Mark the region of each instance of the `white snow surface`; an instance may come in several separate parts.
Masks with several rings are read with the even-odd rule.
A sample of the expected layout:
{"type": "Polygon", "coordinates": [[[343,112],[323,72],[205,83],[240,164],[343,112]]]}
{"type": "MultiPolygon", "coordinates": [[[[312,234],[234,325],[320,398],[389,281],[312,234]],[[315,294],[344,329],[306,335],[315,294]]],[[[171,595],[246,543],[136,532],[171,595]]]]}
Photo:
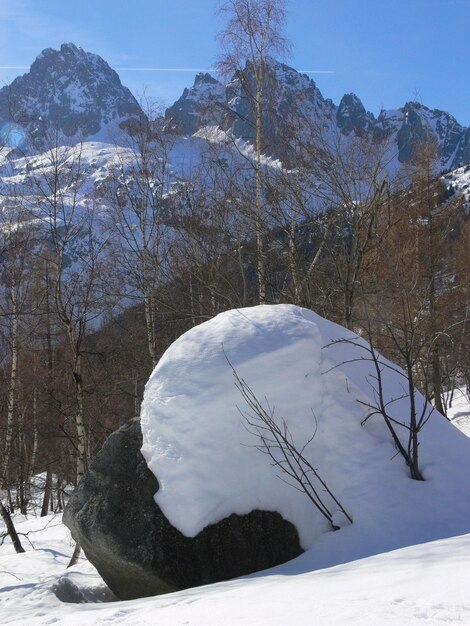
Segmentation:
{"type": "Polygon", "coordinates": [[[294,561],[271,570],[226,582],[155,597],[129,601],[103,602],[107,597],[106,587],[94,568],[83,557],[77,566],[65,569],[73,549],[68,531],[60,522],[60,517],[36,518],[15,518],[19,532],[28,532],[32,545],[22,537],[28,552],[17,556],[9,544],[0,546],[0,623],[6,624],[44,626],[54,624],[65,626],[101,625],[118,626],[268,626],[309,626],[313,624],[320,626],[346,625],[351,626],[405,626],[456,624],[468,624],[470,620],[468,585],[470,578],[470,534],[410,547],[327,569],[312,572],[311,553],[306,553],[294,561]],[[61,602],[53,591],[64,584],[70,589],[79,591],[87,602],[79,604],[61,602]]]}
{"type": "MultiPolygon", "coordinates": [[[[195,536],[205,527],[234,513],[244,514],[254,509],[277,511],[296,526],[303,549],[311,549],[309,565],[313,568],[327,567],[401,547],[470,532],[470,440],[415,394],[416,405],[429,413],[429,419],[421,433],[420,462],[425,482],[411,480],[405,463],[396,450],[381,417],[375,416],[362,425],[368,411],[361,402],[376,404],[375,371],[364,340],[308,310],[290,305],[266,305],[225,312],[181,336],[162,357],[146,387],[142,408],[143,454],[161,486],[154,498],[172,524],[187,536],[195,536]],[[329,504],[341,529],[335,533],[306,497],[280,479],[268,458],[253,446],[259,441],[247,429],[242,414],[247,408],[235,384],[232,367],[266,406],[270,405],[279,424],[285,420],[299,448],[316,432],[305,453],[353,519],[353,525],[347,525],[330,500],[329,504]]],[[[410,413],[404,373],[381,356],[386,401],[392,401],[390,412],[395,419],[405,420],[410,413]]],[[[400,435],[404,442],[406,434],[402,428],[400,435]]]]}
{"type": "Polygon", "coordinates": [[[451,393],[447,394],[446,400],[449,405],[447,409],[447,416],[457,428],[470,437],[470,404],[469,400],[470,396],[469,391],[466,387],[456,389],[451,393]]]}

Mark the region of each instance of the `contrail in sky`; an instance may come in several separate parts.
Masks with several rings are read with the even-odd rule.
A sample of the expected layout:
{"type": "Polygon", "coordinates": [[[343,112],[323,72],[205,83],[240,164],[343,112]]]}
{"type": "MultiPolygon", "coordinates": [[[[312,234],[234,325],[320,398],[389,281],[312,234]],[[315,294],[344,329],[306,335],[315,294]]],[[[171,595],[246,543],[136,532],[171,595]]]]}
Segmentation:
{"type": "Polygon", "coordinates": [[[163,68],[141,67],[115,67],[114,70],[119,71],[133,71],[142,72],[146,71],[151,72],[206,72],[215,71],[208,68],[163,68]]]}
{"type": "MultiPolygon", "coordinates": [[[[116,67],[112,69],[114,69],[117,71],[137,71],[160,72],[216,72],[217,70],[213,68],[163,68],[141,67],[116,67]]],[[[299,73],[312,74],[332,74],[336,72],[332,70],[299,70],[298,69],[299,73]]]]}
{"type": "MultiPolygon", "coordinates": [[[[115,67],[114,70],[117,71],[151,72],[186,72],[190,73],[199,72],[216,72],[215,68],[164,68],[142,67],[115,67]]],[[[310,74],[332,74],[337,73],[333,70],[298,70],[299,73],[310,74]]],[[[0,66],[0,70],[26,70],[30,69],[30,66],[0,66]]]]}

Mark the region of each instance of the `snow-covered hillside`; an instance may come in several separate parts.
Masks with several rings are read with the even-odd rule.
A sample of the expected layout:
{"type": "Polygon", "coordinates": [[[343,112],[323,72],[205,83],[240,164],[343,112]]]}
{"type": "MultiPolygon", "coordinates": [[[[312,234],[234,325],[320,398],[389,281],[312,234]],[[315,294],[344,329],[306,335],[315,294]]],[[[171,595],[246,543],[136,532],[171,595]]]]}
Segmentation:
{"type": "Polygon", "coordinates": [[[462,194],[465,200],[465,204],[464,205],[467,211],[470,211],[470,165],[466,165],[466,166],[458,168],[446,174],[444,178],[446,185],[457,193],[462,194]]]}
{"type": "MultiPolygon", "coordinates": [[[[10,207],[17,211],[19,206],[30,209],[33,213],[41,212],[41,202],[47,205],[46,198],[50,197],[51,183],[54,176],[58,176],[61,183],[61,203],[71,205],[105,211],[110,199],[106,194],[106,183],[126,172],[138,171],[141,156],[135,143],[121,131],[113,136],[117,141],[87,141],[71,144],[64,139],[64,144],[44,151],[7,159],[5,152],[0,151],[0,208],[3,212],[3,222],[8,221],[10,207]],[[21,204],[17,203],[21,196],[21,204]]],[[[165,193],[172,193],[180,183],[189,180],[204,167],[205,162],[214,156],[205,136],[200,135],[193,137],[178,137],[168,145],[168,161],[165,165],[164,181],[157,181],[157,185],[163,182],[165,193]]],[[[226,137],[223,146],[218,151],[230,152],[232,158],[238,159],[240,170],[244,164],[244,171],[250,173],[252,168],[244,162],[244,156],[230,149],[231,143],[226,137]]],[[[157,170],[160,158],[157,146],[153,158],[157,170]]],[[[248,156],[252,156],[248,147],[244,150],[248,156]]]]}
{"type": "Polygon", "coordinates": [[[449,418],[455,426],[469,437],[470,437],[470,408],[469,391],[465,388],[457,388],[451,393],[447,394],[446,400],[449,405],[447,412],[449,418]]]}

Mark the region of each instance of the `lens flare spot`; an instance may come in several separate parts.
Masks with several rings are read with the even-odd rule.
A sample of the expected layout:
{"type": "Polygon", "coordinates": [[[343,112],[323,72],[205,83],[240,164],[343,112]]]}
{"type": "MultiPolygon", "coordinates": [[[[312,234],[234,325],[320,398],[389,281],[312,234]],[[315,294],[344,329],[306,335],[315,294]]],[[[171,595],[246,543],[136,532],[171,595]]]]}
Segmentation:
{"type": "Polygon", "coordinates": [[[26,140],[26,133],[24,129],[17,124],[10,122],[6,122],[0,129],[0,145],[6,146],[12,148],[19,148],[26,140]]]}

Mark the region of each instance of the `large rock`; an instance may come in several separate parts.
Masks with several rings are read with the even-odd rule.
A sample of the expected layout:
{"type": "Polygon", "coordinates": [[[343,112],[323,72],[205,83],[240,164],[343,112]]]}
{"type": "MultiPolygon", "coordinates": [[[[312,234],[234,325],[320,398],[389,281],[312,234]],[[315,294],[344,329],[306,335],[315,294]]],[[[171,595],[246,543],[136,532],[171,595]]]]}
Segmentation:
{"type": "Polygon", "coordinates": [[[122,600],[158,594],[228,579],[270,567],[294,558],[302,552],[296,529],[277,513],[256,510],[244,516],[232,515],[216,524],[207,527],[194,538],[187,538],[170,524],[154,501],[153,496],[158,490],[158,481],[149,470],[141,453],[142,437],[139,419],[134,419],[112,434],[105,443],[68,503],[64,515],[64,521],[90,560],[113,592],[122,600]]]}

